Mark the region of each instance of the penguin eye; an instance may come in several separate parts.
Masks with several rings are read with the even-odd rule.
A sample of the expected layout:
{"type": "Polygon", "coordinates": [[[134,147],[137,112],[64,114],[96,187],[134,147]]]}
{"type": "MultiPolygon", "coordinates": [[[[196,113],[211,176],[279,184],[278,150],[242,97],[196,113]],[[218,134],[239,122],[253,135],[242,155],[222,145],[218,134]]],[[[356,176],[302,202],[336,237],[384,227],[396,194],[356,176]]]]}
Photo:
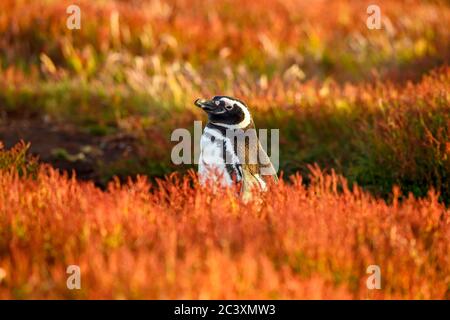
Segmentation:
{"type": "Polygon", "coordinates": [[[232,110],[234,106],[235,105],[230,105],[226,104],[225,107],[227,110],[232,110]]]}

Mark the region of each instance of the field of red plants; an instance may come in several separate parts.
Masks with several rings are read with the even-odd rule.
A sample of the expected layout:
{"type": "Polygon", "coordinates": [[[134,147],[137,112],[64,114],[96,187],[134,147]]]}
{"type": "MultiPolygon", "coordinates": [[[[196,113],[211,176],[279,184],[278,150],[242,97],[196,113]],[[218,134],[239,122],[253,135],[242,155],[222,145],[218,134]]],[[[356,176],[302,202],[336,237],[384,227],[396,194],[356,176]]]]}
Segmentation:
{"type": "Polygon", "coordinates": [[[219,0],[211,1],[189,0],[77,1],[1,0],[0,5],[0,299],[190,299],[450,299],[450,31],[450,7],[445,0],[377,0],[382,16],[380,30],[371,30],[366,25],[368,1],[362,0],[219,0]],[[226,94],[247,102],[258,128],[280,129],[280,184],[244,203],[233,188],[215,191],[198,184],[194,165],[174,165],[169,157],[174,144],[169,137],[176,128],[193,129],[193,121],[206,118],[192,103],[197,98],[226,94]],[[72,264],[81,267],[81,289],[68,290],[66,268],[72,264]],[[68,5],[77,4],[81,11],[81,29],[67,29],[68,5]],[[368,266],[380,266],[382,289],[368,289],[368,266]]]}
{"type": "Polygon", "coordinates": [[[0,172],[0,263],[1,269],[0,298],[76,298],[225,299],[254,298],[277,299],[281,298],[308,299],[386,298],[437,299],[449,298],[450,234],[450,210],[438,202],[437,195],[431,191],[425,199],[409,198],[398,202],[398,190],[394,190],[392,205],[374,198],[357,187],[349,188],[345,179],[332,173],[325,176],[318,168],[311,167],[311,184],[305,187],[300,176],[292,176],[289,183],[282,183],[244,204],[232,189],[213,192],[199,185],[194,175],[173,175],[151,186],[143,176],[122,185],[117,181],[111,182],[104,192],[90,183],[83,183],[58,173],[50,167],[23,166],[23,147],[18,146],[11,156],[1,155],[11,160],[0,172]],[[81,270],[81,290],[68,290],[66,286],[66,267],[73,264],[79,265],[81,270]],[[369,290],[366,285],[367,269],[372,264],[381,268],[382,286],[380,290],[369,290]],[[20,163],[22,176],[16,170],[20,163]]]}

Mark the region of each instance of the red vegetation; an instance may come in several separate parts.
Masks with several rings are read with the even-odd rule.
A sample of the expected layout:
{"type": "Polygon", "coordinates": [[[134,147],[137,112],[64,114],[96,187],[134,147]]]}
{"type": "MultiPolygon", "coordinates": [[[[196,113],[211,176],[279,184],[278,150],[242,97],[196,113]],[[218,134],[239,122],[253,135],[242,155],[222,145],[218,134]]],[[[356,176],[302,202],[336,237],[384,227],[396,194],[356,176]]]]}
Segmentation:
{"type": "Polygon", "coordinates": [[[0,172],[0,298],[239,298],[388,298],[449,298],[450,234],[450,211],[438,202],[436,193],[430,192],[426,199],[409,198],[399,202],[395,189],[392,204],[374,198],[357,187],[350,190],[342,177],[324,174],[317,168],[311,168],[311,184],[305,188],[299,176],[291,176],[291,183],[281,183],[248,203],[242,203],[231,189],[215,194],[199,185],[194,175],[182,177],[174,175],[152,186],[142,177],[123,185],[113,181],[105,192],[90,183],[84,183],[60,174],[50,167],[41,167],[34,177],[19,177],[16,169],[3,168],[0,172]],[[382,290],[368,290],[366,286],[366,269],[373,264],[381,266],[382,290]],[[66,267],[73,264],[81,267],[81,290],[68,290],[66,286],[66,267]]]}

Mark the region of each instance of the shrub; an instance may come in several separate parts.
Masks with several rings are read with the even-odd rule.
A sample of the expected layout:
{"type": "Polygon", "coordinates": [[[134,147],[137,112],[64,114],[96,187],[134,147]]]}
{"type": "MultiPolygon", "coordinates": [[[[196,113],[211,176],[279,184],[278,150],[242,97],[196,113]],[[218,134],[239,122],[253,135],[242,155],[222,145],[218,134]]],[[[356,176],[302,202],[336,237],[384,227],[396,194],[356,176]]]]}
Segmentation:
{"type": "Polygon", "coordinates": [[[30,143],[26,143],[23,141],[21,141],[9,150],[5,150],[2,142],[0,140],[0,170],[10,172],[17,172],[21,176],[35,176],[38,170],[38,163],[37,158],[30,155],[28,153],[30,147],[30,143]]]}
{"type": "Polygon", "coordinates": [[[0,171],[0,269],[3,275],[0,281],[0,298],[85,298],[89,299],[120,298],[186,299],[191,298],[231,299],[278,298],[334,299],[349,298],[361,299],[382,298],[449,299],[449,241],[450,211],[441,204],[432,190],[425,199],[416,199],[412,196],[399,203],[399,190],[394,190],[392,204],[376,199],[355,186],[350,190],[345,179],[334,174],[324,175],[318,168],[312,167],[310,187],[305,187],[300,176],[292,176],[290,183],[280,183],[247,203],[241,202],[232,188],[215,192],[199,185],[194,174],[183,176],[173,175],[152,185],[142,177],[124,184],[112,181],[106,191],[99,190],[91,183],[79,182],[48,167],[39,168],[36,179],[20,178],[11,171],[0,171]],[[366,288],[367,267],[374,264],[381,267],[382,289],[371,291],[366,288]],[[66,286],[66,267],[74,264],[81,267],[81,290],[68,290],[66,286]]]}

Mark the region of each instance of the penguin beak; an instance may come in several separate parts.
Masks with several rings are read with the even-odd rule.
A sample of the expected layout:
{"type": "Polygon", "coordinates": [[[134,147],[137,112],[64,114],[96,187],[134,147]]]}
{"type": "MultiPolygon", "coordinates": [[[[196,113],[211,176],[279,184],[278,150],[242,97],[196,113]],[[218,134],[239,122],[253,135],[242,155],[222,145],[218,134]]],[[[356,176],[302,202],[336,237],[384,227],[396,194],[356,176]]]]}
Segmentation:
{"type": "Polygon", "coordinates": [[[215,110],[216,108],[217,110],[217,105],[212,100],[198,99],[197,98],[194,103],[196,106],[201,108],[206,112],[210,112],[215,110]]]}

